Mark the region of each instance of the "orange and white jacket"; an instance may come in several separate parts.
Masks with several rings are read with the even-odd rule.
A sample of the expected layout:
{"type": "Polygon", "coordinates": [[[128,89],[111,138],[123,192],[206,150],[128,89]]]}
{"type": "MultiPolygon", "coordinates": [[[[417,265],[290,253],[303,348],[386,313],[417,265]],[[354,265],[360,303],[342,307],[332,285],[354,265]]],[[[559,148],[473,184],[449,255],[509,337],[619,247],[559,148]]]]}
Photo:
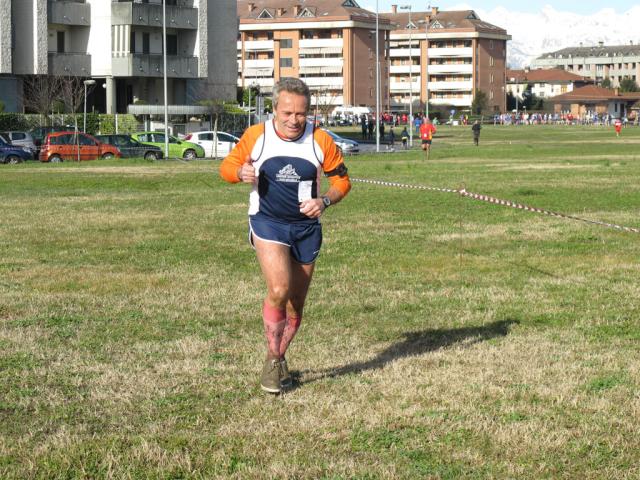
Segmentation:
{"type": "Polygon", "coordinates": [[[249,158],[255,168],[258,181],[254,184],[250,194],[249,215],[261,214],[279,220],[289,222],[312,221],[299,211],[299,203],[310,198],[318,198],[320,194],[320,182],[322,174],[327,175],[331,186],[337,189],[345,196],[352,187],[344,165],[342,154],[327,132],[314,128],[312,122],[307,122],[303,134],[296,140],[286,139],[277,134],[273,120],[247,128],[234,150],[223,160],[220,169],[221,177],[231,183],[239,183],[238,170],[249,158]]]}

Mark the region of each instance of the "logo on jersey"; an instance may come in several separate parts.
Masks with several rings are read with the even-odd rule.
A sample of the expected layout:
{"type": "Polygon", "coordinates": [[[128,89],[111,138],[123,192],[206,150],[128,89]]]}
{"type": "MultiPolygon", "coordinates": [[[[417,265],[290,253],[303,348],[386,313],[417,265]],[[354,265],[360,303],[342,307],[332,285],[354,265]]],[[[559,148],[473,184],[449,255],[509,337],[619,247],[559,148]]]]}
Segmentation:
{"type": "Polygon", "coordinates": [[[300,175],[298,175],[294,167],[290,164],[288,164],[279,171],[276,176],[277,181],[281,182],[300,183],[300,175]]]}

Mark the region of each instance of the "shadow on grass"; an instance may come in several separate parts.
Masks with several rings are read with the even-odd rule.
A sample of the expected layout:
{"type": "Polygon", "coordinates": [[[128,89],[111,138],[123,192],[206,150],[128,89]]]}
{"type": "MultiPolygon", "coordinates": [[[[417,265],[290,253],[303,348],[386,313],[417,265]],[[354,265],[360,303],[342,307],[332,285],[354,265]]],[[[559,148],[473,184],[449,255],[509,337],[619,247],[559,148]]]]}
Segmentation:
{"type": "Polygon", "coordinates": [[[433,329],[404,333],[404,339],[390,346],[379,353],[372,359],[362,362],[351,363],[337,368],[316,371],[312,370],[307,370],[300,372],[292,372],[294,387],[303,383],[310,383],[327,378],[333,378],[345,375],[356,374],[369,370],[382,369],[386,364],[401,358],[419,355],[435,351],[458,344],[471,345],[491,339],[508,335],[511,325],[520,324],[518,320],[509,319],[493,322],[479,327],[465,327],[454,329],[433,329]],[[303,373],[312,377],[304,380],[300,378],[303,373]]]}

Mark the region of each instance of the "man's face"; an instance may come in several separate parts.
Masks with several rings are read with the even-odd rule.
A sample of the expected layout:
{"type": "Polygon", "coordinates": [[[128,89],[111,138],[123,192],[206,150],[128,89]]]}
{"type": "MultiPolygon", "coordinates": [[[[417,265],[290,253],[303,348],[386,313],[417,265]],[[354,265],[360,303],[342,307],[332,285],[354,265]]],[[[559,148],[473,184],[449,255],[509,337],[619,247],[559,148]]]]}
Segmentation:
{"type": "Polygon", "coordinates": [[[295,139],[301,135],[305,127],[308,106],[306,96],[284,91],[279,94],[277,106],[275,108],[275,118],[277,131],[283,136],[289,139],[295,139]]]}

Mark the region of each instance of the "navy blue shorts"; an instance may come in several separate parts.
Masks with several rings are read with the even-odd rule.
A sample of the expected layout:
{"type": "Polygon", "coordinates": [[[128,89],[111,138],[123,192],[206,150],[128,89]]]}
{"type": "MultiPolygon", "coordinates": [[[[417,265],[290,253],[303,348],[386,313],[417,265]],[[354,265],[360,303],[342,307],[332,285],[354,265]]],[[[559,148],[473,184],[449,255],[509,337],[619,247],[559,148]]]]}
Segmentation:
{"type": "Polygon", "coordinates": [[[278,243],[289,247],[291,255],[295,261],[301,264],[309,264],[314,263],[320,251],[322,243],[322,228],[320,222],[308,223],[291,223],[283,222],[252,214],[249,218],[249,240],[252,246],[254,246],[252,235],[255,235],[258,239],[269,242],[278,243]]]}

